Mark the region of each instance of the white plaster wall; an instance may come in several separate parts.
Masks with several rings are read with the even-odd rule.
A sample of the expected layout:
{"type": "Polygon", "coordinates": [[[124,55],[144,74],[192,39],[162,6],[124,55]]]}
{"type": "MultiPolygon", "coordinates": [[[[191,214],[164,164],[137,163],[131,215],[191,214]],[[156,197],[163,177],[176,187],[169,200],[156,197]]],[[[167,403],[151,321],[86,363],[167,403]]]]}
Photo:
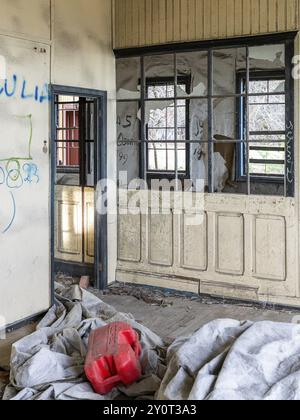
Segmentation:
{"type": "MultiPolygon", "coordinates": [[[[56,84],[103,90],[108,91],[108,178],[115,180],[116,176],[116,93],[115,60],[112,48],[112,15],[111,0],[54,0],[52,5],[53,25],[52,75],[51,82],[56,84]]],[[[109,282],[115,281],[115,277],[117,253],[116,249],[117,237],[117,229],[116,216],[112,215],[108,217],[108,239],[109,244],[108,256],[109,282]]],[[[116,201],[116,194],[110,194],[110,200],[116,201]]]]}
{"type": "Polygon", "coordinates": [[[50,47],[31,41],[0,36],[0,54],[5,58],[7,82],[0,80],[0,238],[0,315],[4,317],[8,324],[44,310],[49,304],[49,273],[50,267],[49,254],[50,250],[48,198],[49,194],[49,156],[43,153],[43,142],[48,139],[49,132],[48,125],[49,112],[48,87],[50,68],[50,47]],[[41,102],[39,98],[43,90],[47,97],[41,102]],[[40,93],[36,99],[34,93],[37,85],[40,93]]]}
{"type": "Polygon", "coordinates": [[[31,40],[36,40],[49,42],[51,34],[50,27],[50,4],[51,0],[0,0],[0,33],[25,38],[31,40]]]}
{"type": "MultiPolygon", "coordinates": [[[[109,178],[115,178],[116,171],[115,94],[115,60],[112,52],[111,31],[111,0],[0,0],[0,20],[1,54],[10,56],[8,70],[11,74],[16,63],[21,80],[28,77],[29,86],[34,86],[35,80],[39,83],[52,83],[108,91],[108,168],[109,178]],[[17,55],[15,47],[20,42],[27,46],[22,51],[22,44],[17,55]]],[[[19,98],[14,103],[11,113],[13,119],[15,110],[32,113],[35,122],[32,149],[39,167],[40,181],[38,185],[26,185],[24,190],[18,193],[18,210],[14,225],[5,235],[0,233],[0,315],[6,319],[8,325],[49,309],[50,302],[50,156],[43,153],[43,141],[50,138],[50,116],[48,102],[42,109],[34,99],[30,105],[24,106],[19,98]]],[[[18,141],[18,133],[13,133],[4,114],[9,110],[0,94],[0,110],[4,111],[2,122],[0,116],[0,156],[6,152],[8,140],[17,156],[23,146],[18,141]]],[[[116,262],[116,222],[113,216],[109,221],[109,282],[114,281],[116,262]]],[[[0,228],[8,220],[12,210],[7,191],[0,213],[0,228]]]]}

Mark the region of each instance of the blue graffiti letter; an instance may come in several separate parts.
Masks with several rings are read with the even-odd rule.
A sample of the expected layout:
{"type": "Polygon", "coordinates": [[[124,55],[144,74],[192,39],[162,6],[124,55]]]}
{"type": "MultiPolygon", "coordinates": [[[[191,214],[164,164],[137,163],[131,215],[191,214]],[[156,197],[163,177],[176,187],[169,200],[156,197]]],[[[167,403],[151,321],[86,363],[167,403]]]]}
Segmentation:
{"type": "Polygon", "coordinates": [[[13,82],[11,91],[9,93],[8,85],[8,81],[6,78],[5,83],[5,92],[7,97],[11,97],[15,95],[17,84],[17,76],[15,75],[13,75],[13,82]]]}

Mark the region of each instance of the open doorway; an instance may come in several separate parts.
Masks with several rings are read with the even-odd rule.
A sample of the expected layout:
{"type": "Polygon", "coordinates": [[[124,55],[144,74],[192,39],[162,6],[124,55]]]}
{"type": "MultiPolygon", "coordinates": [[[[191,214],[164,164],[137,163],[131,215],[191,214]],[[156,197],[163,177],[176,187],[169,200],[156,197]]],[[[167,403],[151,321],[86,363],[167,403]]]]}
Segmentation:
{"type": "Polygon", "coordinates": [[[51,196],[52,208],[52,277],[53,285],[58,273],[62,273],[78,279],[82,276],[89,276],[94,287],[104,289],[107,284],[107,217],[96,212],[97,192],[97,185],[100,180],[107,178],[106,121],[107,97],[105,92],[80,89],[57,86],[52,86],[52,106],[51,110],[52,130],[52,192],[51,196]]]}

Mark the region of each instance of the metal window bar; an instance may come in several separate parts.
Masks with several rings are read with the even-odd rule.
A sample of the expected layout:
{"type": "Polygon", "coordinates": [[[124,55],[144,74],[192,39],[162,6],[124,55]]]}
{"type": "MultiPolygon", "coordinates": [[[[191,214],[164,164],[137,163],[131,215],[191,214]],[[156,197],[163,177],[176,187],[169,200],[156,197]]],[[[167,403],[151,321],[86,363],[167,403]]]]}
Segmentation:
{"type": "Polygon", "coordinates": [[[250,66],[249,47],[247,47],[246,50],[246,88],[245,86],[246,92],[246,106],[245,125],[246,133],[245,131],[246,149],[246,163],[247,185],[247,191],[248,195],[251,195],[251,185],[250,162],[250,143],[249,145],[250,135],[249,119],[250,109],[249,93],[250,83],[250,66]]]}
{"type": "Polygon", "coordinates": [[[214,150],[213,127],[213,51],[211,48],[208,52],[208,189],[209,193],[214,193],[214,150]]]}
{"type": "MultiPolygon", "coordinates": [[[[261,143],[283,144],[289,148],[289,153],[294,159],[294,146],[291,142],[291,138],[283,140],[270,140],[269,138],[251,139],[250,136],[286,135],[288,128],[285,132],[281,131],[275,132],[251,132],[249,129],[249,106],[251,97],[280,96],[285,95],[287,99],[292,91],[292,83],[289,71],[289,65],[286,66],[286,90],[281,92],[273,92],[249,93],[250,75],[250,67],[249,46],[245,45],[247,53],[246,57],[247,63],[247,69],[246,92],[234,94],[218,95],[213,95],[213,51],[219,49],[214,47],[205,49],[208,53],[208,94],[201,96],[192,96],[188,98],[185,96],[179,96],[177,90],[178,83],[177,60],[177,54],[174,52],[175,81],[174,98],[170,97],[162,98],[148,98],[146,94],[146,85],[144,63],[144,57],[151,55],[146,53],[142,54],[140,58],[141,64],[141,141],[129,141],[128,144],[136,143],[141,145],[141,159],[140,166],[143,179],[147,179],[147,157],[146,146],[147,140],[145,128],[145,103],[150,101],[175,100],[175,121],[177,118],[177,109],[178,101],[183,100],[208,100],[208,139],[196,140],[180,140],[181,143],[190,144],[208,144],[209,155],[208,159],[209,173],[209,192],[214,192],[213,168],[214,164],[214,144],[219,143],[228,143],[228,140],[220,141],[213,140],[213,99],[224,98],[244,98],[246,102],[247,112],[246,111],[245,138],[230,140],[230,143],[242,144],[246,144],[247,148],[246,154],[248,194],[251,194],[251,175],[249,170],[250,158],[250,150],[269,150],[265,145],[254,149],[253,143],[258,145],[261,143]]],[[[175,140],[165,140],[166,144],[175,144],[175,171],[176,179],[178,179],[178,127],[176,120],[175,129],[175,140]]],[[[290,138],[294,135],[293,129],[294,129],[293,123],[290,119],[292,114],[292,101],[290,97],[289,100],[281,104],[286,104],[286,117],[287,123],[291,126],[290,131],[290,138]]],[[[291,159],[286,158],[286,166],[285,183],[287,178],[293,174],[294,164],[291,159]]],[[[285,41],[286,51],[286,63],[291,62],[292,45],[294,41],[285,41]]],[[[118,103],[131,102],[136,102],[136,99],[119,99],[118,103]]],[[[291,181],[289,177],[289,182],[290,196],[293,188],[294,176],[291,181]]],[[[284,151],[283,147],[273,148],[270,150],[284,151]]],[[[167,54],[162,51],[162,55],[167,54]]]]}
{"type": "Polygon", "coordinates": [[[178,146],[177,142],[178,126],[178,121],[177,108],[178,102],[177,97],[178,89],[178,84],[177,63],[177,54],[174,54],[174,73],[175,77],[174,86],[174,93],[175,103],[174,116],[175,136],[176,141],[175,144],[175,178],[176,192],[178,189],[179,184],[178,182],[179,178],[178,169],[178,146]]]}

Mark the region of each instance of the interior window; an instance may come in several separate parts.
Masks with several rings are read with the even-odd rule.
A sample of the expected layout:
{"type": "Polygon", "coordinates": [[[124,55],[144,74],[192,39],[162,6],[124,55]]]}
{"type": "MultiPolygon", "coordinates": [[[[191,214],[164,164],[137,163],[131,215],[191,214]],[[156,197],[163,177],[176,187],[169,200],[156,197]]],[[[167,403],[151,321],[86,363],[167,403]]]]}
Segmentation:
{"type": "Polygon", "coordinates": [[[293,197],[295,188],[294,137],[294,83],[292,77],[292,59],[294,55],[294,40],[288,37],[279,43],[253,44],[247,46],[247,41],[236,46],[221,47],[212,45],[195,51],[178,51],[143,55],[138,57],[117,60],[118,89],[123,92],[118,101],[118,159],[121,174],[127,169],[129,180],[138,173],[142,180],[161,178],[183,180],[185,190],[198,192],[251,195],[264,195],[293,197]]]}
{"type": "MultiPolygon", "coordinates": [[[[152,81],[147,84],[147,93],[149,100],[147,110],[147,122],[146,126],[147,140],[147,171],[149,178],[152,175],[158,176],[168,175],[174,177],[176,164],[180,176],[185,176],[188,170],[187,151],[188,147],[186,146],[188,123],[188,112],[187,101],[182,100],[175,101],[175,86],[173,82],[160,80],[152,81]],[[167,101],[165,98],[171,98],[167,101]],[[159,101],[160,98],[164,100],[159,101]]],[[[177,86],[183,91],[187,90],[186,84],[182,83],[177,86]]]]}
{"type": "MultiPolygon", "coordinates": [[[[285,127],[286,123],[285,74],[277,75],[271,74],[263,76],[258,75],[251,75],[249,83],[249,168],[251,176],[263,178],[267,179],[278,178],[283,182],[285,171],[285,127]]],[[[241,125],[241,131],[245,130],[246,111],[245,104],[241,109],[240,121],[241,125]]],[[[245,163],[245,151],[242,155],[241,167],[242,169],[242,176],[247,174],[247,169],[245,163]]],[[[243,87],[246,83],[244,77],[242,81],[243,87]]]]}

